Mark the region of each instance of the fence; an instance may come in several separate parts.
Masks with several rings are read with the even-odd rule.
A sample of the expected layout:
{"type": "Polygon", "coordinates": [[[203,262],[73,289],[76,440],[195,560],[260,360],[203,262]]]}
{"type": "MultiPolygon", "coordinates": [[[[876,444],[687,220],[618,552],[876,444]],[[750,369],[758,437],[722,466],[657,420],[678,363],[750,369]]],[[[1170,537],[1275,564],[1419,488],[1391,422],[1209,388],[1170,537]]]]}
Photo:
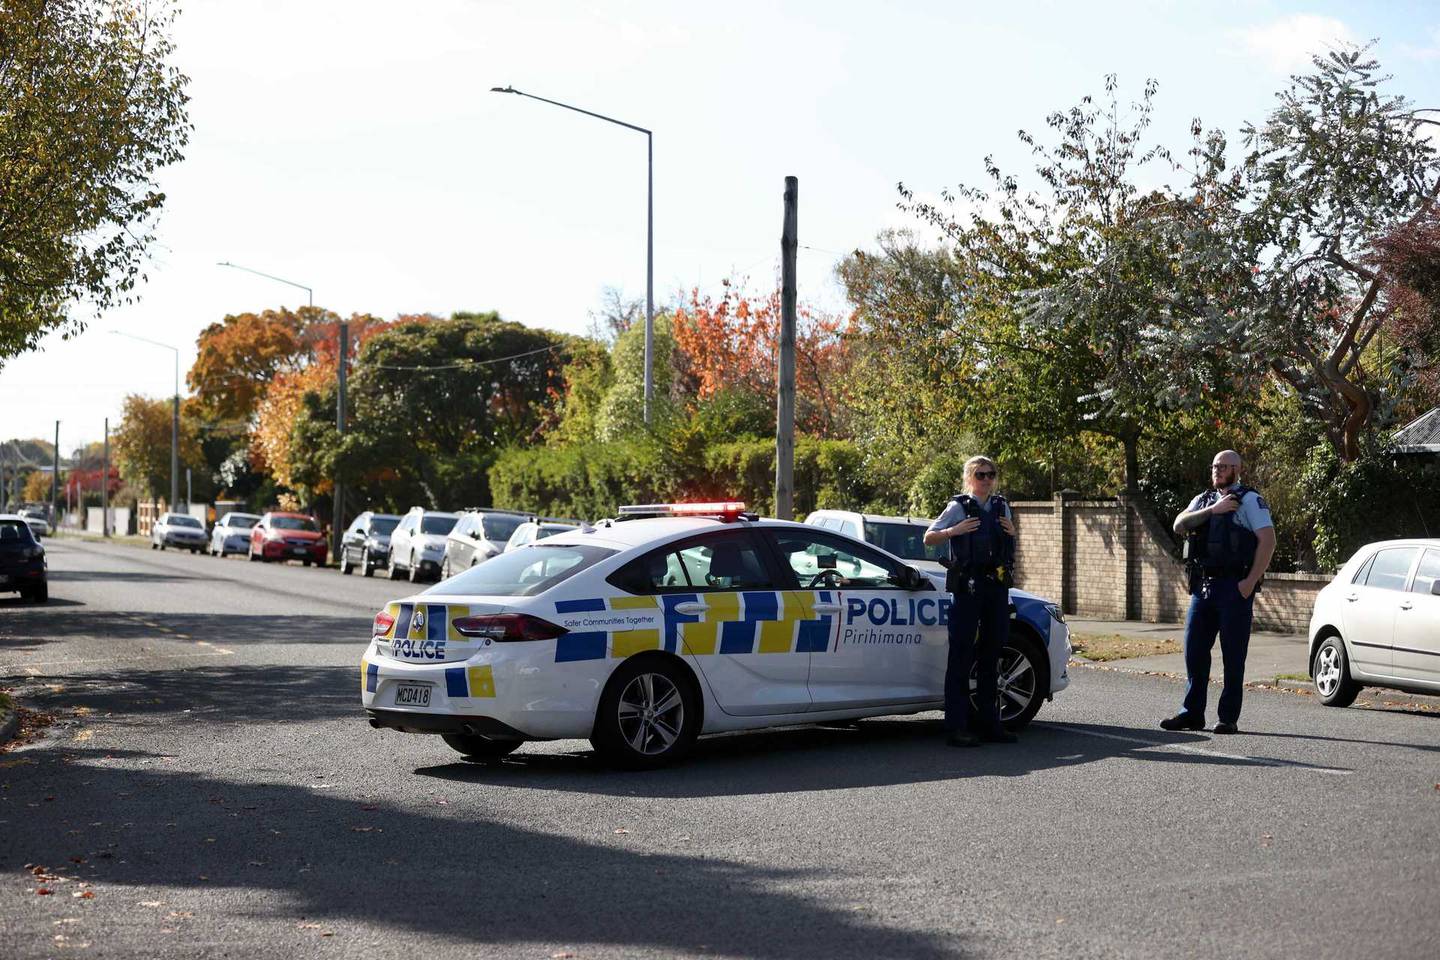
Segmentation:
{"type": "MultiPolygon", "coordinates": [[[[1016,561],[1016,586],[1059,601],[1067,614],[1094,619],[1178,622],[1184,619],[1189,600],[1185,574],[1173,535],[1147,513],[1124,500],[1086,501],[1061,496],[1049,501],[1016,502],[1012,505],[1020,535],[1016,561]]],[[[1256,628],[1300,633],[1307,629],[1315,594],[1332,578],[1326,574],[1268,574],[1255,605],[1256,628]]]]}

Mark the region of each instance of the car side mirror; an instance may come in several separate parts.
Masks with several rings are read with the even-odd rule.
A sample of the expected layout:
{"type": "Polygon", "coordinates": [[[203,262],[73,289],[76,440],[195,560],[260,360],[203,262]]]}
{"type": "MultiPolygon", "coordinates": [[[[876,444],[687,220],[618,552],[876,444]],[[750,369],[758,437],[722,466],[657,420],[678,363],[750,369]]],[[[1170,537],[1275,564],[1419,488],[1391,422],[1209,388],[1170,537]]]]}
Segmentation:
{"type": "Polygon", "coordinates": [[[1436,579],[1431,582],[1430,595],[1440,596],[1440,578],[1436,578],[1436,579]]]}

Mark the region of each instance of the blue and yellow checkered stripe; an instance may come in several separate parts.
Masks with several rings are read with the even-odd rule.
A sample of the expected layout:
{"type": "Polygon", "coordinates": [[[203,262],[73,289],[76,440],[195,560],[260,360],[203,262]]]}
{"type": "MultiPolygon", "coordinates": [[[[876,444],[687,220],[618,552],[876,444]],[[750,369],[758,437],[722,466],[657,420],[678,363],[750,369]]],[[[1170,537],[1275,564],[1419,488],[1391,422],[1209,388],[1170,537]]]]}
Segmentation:
{"type": "Polygon", "coordinates": [[[451,642],[463,642],[467,639],[453,628],[454,620],[470,616],[470,608],[464,605],[391,602],[386,607],[386,612],[394,619],[391,627],[379,637],[384,639],[437,640],[444,639],[451,642]]]}
{"type": "Polygon", "coordinates": [[[818,615],[813,608],[817,602],[831,602],[832,594],[828,591],[750,591],[746,592],[619,597],[556,601],[556,613],[610,612],[663,609],[661,628],[581,631],[572,631],[557,639],[556,662],[622,658],[647,650],[662,650],[702,656],[721,655],[828,652],[833,624],[831,614],[818,615]],[[709,609],[702,614],[685,614],[675,611],[679,604],[705,602],[709,609]]]}

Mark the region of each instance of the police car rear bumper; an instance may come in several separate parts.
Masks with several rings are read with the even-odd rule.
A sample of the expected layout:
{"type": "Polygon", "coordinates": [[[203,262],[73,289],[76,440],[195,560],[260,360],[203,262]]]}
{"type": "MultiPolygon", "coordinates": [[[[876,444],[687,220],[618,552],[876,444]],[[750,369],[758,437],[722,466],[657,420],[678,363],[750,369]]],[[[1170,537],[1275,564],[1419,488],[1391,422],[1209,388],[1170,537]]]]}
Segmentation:
{"type": "Polygon", "coordinates": [[[496,739],[536,739],[492,717],[426,713],[386,709],[367,709],[368,721],[371,727],[378,729],[391,729],[411,733],[480,735],[496,739]]]}

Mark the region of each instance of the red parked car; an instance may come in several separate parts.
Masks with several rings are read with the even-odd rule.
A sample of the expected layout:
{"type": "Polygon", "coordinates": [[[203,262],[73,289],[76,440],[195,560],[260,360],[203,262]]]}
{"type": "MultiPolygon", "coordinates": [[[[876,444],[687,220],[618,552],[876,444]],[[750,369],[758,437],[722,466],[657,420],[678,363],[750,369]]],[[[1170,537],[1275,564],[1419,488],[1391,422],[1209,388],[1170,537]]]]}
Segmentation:
{"type": "Polygon", "coordinates": [[[250,561],[282,561],[299,558],[306,567],[314,563],[324,565],[327,559],[327,543],[313,518],[299,513],[279,512],[267,512],[251,530],[248,557],[250,561]]]}

